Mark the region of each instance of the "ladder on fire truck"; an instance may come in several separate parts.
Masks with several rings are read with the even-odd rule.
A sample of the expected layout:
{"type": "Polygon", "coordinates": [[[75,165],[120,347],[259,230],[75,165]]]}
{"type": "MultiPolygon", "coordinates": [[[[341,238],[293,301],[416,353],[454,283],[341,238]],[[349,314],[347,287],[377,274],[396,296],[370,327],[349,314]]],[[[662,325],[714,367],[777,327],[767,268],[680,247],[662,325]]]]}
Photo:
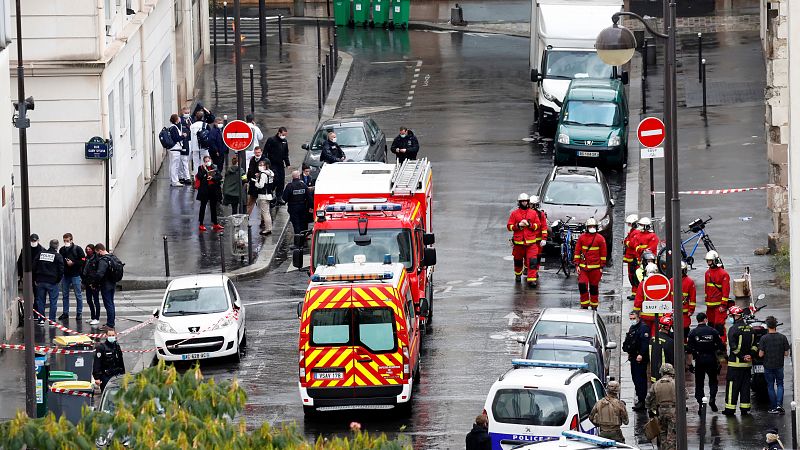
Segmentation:
{"type": "Polygon", "coordinates": [[[408,159],[403,162],[403,164],[396,168],[390,182],[391,191],[392,195],[413,195],[419,189],[423,189],[424,178],[430,165],[429,164],[426,157],[418,160],[412,160],[408,159]]]}

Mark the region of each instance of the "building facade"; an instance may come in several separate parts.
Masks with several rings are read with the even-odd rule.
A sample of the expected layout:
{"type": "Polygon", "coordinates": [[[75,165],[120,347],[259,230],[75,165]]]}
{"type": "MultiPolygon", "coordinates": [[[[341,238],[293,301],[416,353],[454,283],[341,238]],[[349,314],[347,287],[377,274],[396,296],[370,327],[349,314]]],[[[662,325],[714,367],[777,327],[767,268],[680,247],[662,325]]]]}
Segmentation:
{"type": "Polygon", "coordinates": [[[16,256],[18,251],[17,240],[18,231],[15,225],[14,208],[14,173],[12,141],[14,129],[11,123],[13,111],[12,104],[9,59],[9,53],[13,51],[11,45],[11,15],[10,0],[0,0],[0,250],[0,299],[0,342],[7,341],[19,322],[16,299],[17,295],[16,256]]]}

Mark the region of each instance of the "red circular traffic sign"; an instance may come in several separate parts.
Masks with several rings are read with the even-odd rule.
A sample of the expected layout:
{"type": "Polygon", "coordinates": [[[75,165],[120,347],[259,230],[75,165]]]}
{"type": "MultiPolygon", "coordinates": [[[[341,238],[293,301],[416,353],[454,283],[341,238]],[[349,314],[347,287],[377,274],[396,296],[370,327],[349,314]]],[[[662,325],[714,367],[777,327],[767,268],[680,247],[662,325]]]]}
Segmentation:
{"type": "Polygon", "coordinates": [[[663,300],[669,296],[670,290],[670,283],[666,276],[659,274],[653,274],[644,280],[643,285],[643,291],[647,298],[652,300],[659,301],[663,300]]]}
{"type": "Polygon", "coordinates": [[[653,117],[648,117],[641,121],[637,128],[637,133],[638,139],[642,146],[649,148],[657,147],[663,143],[666,131],[664,123],[660,119],[653,117]]]}
{"type": "Polygon", "coordinates": [[[250,146],[253,140],[253,133],[251,128],[246,122],[239,120],[235,120],[228,123],[223,130],[223,141],[232,151],[240,151],[244,150],[250,146]]]}

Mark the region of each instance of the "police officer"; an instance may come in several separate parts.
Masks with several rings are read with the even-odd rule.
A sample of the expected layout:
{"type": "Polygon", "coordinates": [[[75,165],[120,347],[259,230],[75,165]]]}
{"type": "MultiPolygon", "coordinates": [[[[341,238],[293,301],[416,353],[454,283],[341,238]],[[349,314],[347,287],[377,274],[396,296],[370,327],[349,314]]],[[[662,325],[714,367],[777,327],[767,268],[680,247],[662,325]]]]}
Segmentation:
{"type": "Polygon", "coordinates": [[[701,407],[704,395],[704,379],[707,374],[710,393],[709,398],[709,405],[712,411],[718,411],[715,401],[718,389],[718,381],[719,365],[717,357],[717,351],[721,354],[725,352],[725,347],[718,332],[708,325],[707,315],[702,312],[696,315],[698,326],[688,334],[688,349],[695,361],[695,397],[701,407]]]}
{"type": "Polygon", "coordinates": [[[416,160],[419,149],[419,144],[417,138],[411,130],[404,126],[399,128],[399,134],[394,139],[390,147],[391,152],[395,154],[397,163],[402,164],[407,159],[416,160]]]}
{"type": "Polygon", "coordinates": [[[628,425],[629,421],[625,402],[619,399],[619,394],[620,386],[619,382],[613,380],[608,382],[606,389],[606,396],[598,401],[591,410],[589,417],[590,421],[599,427],[599,436],[616,441],[624,444],[625,440],[620,428],[622,424],[628,425]]]}
{"type": "Polygon", "coordinates": [[[313,207],[312,199],[310,191],[306,185],[302,182],[300,172],[296,170],[292,172],[292,182],[285,187],[282,196],[283,201],[286,202],[291,222],[294,230],[294,234],[298,235],[307,229],[309,213],[313,207]]]}
{"type": "MultiPolygon", "coordinates": [[[[33,275],[36,282],[36,287],[37,293],[36,298],[39,303],[37,310],[43,314],[45,305],[45,297],[49,297],[49,315],[50,325],[53,326],[57,317],[58,302],[60,290],[60,286],[65,269],[64,258],[58,253],[59,241],[53,238],[49,243],[49,248],[40,252],[36,260],[33,261],[33,275]]],[[[39,323],[42,324],[41,317],[39,323]]]]}
{"type": "MultiPolygon", "coordinates": [[[[660,433],[658,439],[658,450],[672,450],[676,448],[675,405],[676,398],[675,375],[675,370],[672,364],[667,363],[661,366],[659,370],[660,379],[651,385],[646,400],[646,406],[651,415],[657,416],[660,429],[660,433]]],[[[684,392],[679,395],[686,395],[684,392]]]]}
{"type": "Polygon", "coordinates": [[[116,332],[112,329],[107,330],[107,336],[105,341],[97,345],[95,349],[95,356],[93,366],[93,375],[96,384],[100,385],[101,391],[104,389],[109,380],[115,376],[125,374],[125,368],[122,352],[117,340],[116,332]]]}
{"type": "Polygon", "coordinates": [[[625,337],[622,348],[628,355],[628,359],[631,367],[631,377],[635,387],[637,401],[633,407],[634,411],[641,411],[645,409],[644,403],[647,392],[647,368],[649,353],[649,335],[650,331],[649,326],[641,320],[639,311],[633,310],[629,313],[630,327],[625,337]]]}
{"type": "Polygon", "coordinates": [[[336,133],[332,131],[328,133],[327,140],[323,143],[320,158],[321,162],[328,164],[345,161],[346,157],[345,153],[338,144],[336,134],[336,133]]]}
{"type": "Polygon", "coordinates": [[[757,350],[754,340],[753,330],[743,319],[743,308],[734,305],[727,311],[731,316],[728,320],[729,325],[733,321],[728,330],[728,342],[729,348],[725,404],[723,414],[730,416],[735,415],[737,401],[742,415],[748,415],[751,407],[750,400],[750,382],[752,362],[752,356],[757,350]]]}
{"type": "Polygon", "coordinates": [[[660,368],[665,364],[674,364],[674,342],[671,331],[673,320],[671,314],[664,314],[659,319],[659,325],[657,333],[650,338],[649,353],[649,358],[651,366],[651,381],[654,382],[659,378],[660,368]]]}

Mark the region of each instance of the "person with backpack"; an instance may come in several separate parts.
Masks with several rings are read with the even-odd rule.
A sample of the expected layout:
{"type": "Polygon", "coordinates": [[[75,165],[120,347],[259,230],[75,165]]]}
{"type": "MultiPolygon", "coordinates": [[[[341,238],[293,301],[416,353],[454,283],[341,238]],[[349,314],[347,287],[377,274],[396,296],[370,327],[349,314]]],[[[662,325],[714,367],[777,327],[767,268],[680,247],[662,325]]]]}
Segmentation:
{"type": "Polygon", "coordinates": [[[224,126],[222,118],[216,118],[213,125],[210,129],[210,136],[209,134],[210,142],[209,153],[213,162],[221,172],[223,170],[227,158],[228,150],[229,150],[227,146],[224,142],[222,130],[224,126]]]}
{"type": "Polygon", "coordinates": [[[65,265],[64,270],[64,276],[61,282],[62,298],[62,313],[57,320],[67,320],[69,316],[69,302],[70,290],[74,290],[76,301],[76,321],[82,320],[83,300],[80,277],[85,260],[85,255],[83,250],[80,246],[73,244],[73,237],[71,233],[65,233],[63,236],[63,246],[59,249],[59,253],[64,260],[65,265]]]}
{"type": "Polygon", "coordinates": [[[114,299],[116,284],[123,278],[124,264],[114,255],[108,252],[103,243],[96,243],[95,248],[97,263],[94,269],[89,274],[90,281],[100,292],[107,315],[107,320],[102,329],[106,330],[115,328],[115,310],[114,299]]]}
{"type": "MultiPolygon", "coordinates": [[[[162,129],[158,136],[163,148],[169,150],[170,158],[170,185],[174,187],[182,187],[185,185],[179,181],[183,175],[183,166],[182,158],[183,146],[182,142],[187,135],[181,132],[180,123],[180,117],[176,114],[170,115],[170,125],[162,129]]],[[[188,172],[184,175],[188,177],[188,172]]]]}
{"type": "Polygon", "coordinates": [[[83,288],[90,311],[90,318],[87,322],[91,325],[99,325],[100,313],[99,292],[98,288],[90,283],[88,274],[97,269],[97,262],[94,244],[88,244],[85,248],[85,262],[83,266],[81,276],[83,288]]]}
{"type": "Polygon", "coordinates": [[[194,123],[190,126],[190,149],[193,166],[192,169],[192,175],[196,176],[204,158],[209,155],[210,137],[210,126],[204,120],[204,111],[195,111],[194,123]]]}

